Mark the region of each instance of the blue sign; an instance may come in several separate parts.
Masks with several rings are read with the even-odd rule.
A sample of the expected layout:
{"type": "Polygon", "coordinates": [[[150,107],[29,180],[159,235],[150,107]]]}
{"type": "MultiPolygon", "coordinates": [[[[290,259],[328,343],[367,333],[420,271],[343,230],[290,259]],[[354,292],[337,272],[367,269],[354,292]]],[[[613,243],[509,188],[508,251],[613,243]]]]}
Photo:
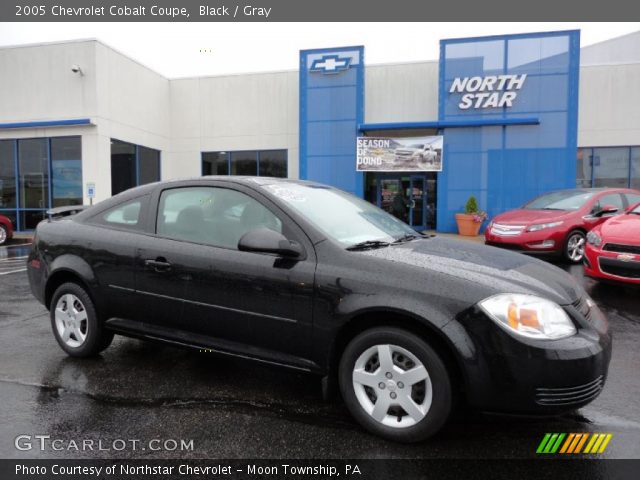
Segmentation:
{"type": "Polygon", "coordinates": [[[352,47],[300,51],[300,142],[300,178],[312,180],[332,185],[360,196],[364,195],[364,184],[363,173],[356,171],[356,140],[358,133],[358,126],[364,119],[364,48],[360,46],[352,47]]]}
{"type": "Polygon", "coordinates": [[[553,32],[442,40],[440,45],[439,86],[439,122],[447,125],[444,129],[444,153],[448,163],[438,177],[437,230],[446,232],[456,230],[454,214],[462,211],[470,195],[476,196],[480,207],[488,212],[490,217],[509,209],[518,207],[537,195],[551,190],[576,187],[577,119],[579,64],[579,31],[553,32]],[[513,124],[525,118],[538,121],[528,125],[513,124]]]}

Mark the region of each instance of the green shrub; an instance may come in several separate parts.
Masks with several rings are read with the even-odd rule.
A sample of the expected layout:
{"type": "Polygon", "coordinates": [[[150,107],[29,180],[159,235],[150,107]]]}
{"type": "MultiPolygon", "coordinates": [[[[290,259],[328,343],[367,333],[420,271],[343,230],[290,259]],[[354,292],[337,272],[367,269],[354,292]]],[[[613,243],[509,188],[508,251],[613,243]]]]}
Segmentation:
{"type": "Polygon", "coordinates": [[[466,203],[465,208],[465,213],[468,214],[473,214],[479,212],[479,210],[476,198],[472,195],[473,196],[470,196],[466,203]]]}

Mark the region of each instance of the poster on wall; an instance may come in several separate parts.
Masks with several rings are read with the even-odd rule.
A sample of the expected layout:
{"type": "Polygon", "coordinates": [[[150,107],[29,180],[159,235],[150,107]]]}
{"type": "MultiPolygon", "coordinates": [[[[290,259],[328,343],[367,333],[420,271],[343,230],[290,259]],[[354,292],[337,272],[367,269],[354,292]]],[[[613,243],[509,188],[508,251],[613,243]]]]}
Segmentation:
{"type": "Polygon", "coordinates": [[[356,170],[362,172],[437,172],[442,171],[443,159],[443,136],[427,136],[423,137],[357,137],[357,163],[356,170]]]}

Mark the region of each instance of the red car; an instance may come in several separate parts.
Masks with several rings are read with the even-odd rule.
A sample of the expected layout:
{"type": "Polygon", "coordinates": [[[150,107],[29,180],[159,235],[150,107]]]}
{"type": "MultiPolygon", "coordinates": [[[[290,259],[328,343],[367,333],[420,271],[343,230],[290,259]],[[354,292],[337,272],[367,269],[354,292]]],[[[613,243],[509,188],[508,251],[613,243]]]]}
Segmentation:
{"type": "Polygon", "coordinates": [[[0,246],[12,238],[13,234],[13,226],[11,220],[7,217],[3,215],[0,215],[0,246]]]}
{"type": "Polygon", "coordinates": [[[640,191],[629,189],[591,188],[565,190],[548,193],[534,199],[519,209],[509,211],[496,216],[485,230],[485,244],[517,250],[525,253],[562,255],[568,261],[579,264],[583,259],[587,232],[611,217],[625,210],[628,206],[640,202],[640,191]]]}
{"type": "Polygon", "coordinates": [[[640,284],[640,203],[627,210],[625,214],[619,215],[596,227],[587,234],[587,244],[585,249],[584,268],[585,274],[591,277],[624,282],[635,284],[640,284]]]}

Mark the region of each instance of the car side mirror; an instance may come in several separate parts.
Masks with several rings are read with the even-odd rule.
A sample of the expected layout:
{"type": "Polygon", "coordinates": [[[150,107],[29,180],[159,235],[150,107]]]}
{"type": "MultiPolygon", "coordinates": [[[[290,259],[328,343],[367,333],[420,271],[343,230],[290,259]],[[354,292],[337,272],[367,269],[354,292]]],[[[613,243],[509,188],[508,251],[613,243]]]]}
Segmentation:
{"type": "Polygon", "coordinates": [[[240,239],[238,243],[238,250],[242,251],[266,253],[276,254],[284,257],[297,258],[303,255],[303,249],[299,243],[289,240],[282,234],[266,228],[259,228],[245,233],[240,239]]]}
{"type": "Polygon", "coordinates": [[[608,204],[606,205],[605,205],[596,212],[596,216],[602,216],[610,214],[617,213],[619,209],[616,206],[608,204]]]}

